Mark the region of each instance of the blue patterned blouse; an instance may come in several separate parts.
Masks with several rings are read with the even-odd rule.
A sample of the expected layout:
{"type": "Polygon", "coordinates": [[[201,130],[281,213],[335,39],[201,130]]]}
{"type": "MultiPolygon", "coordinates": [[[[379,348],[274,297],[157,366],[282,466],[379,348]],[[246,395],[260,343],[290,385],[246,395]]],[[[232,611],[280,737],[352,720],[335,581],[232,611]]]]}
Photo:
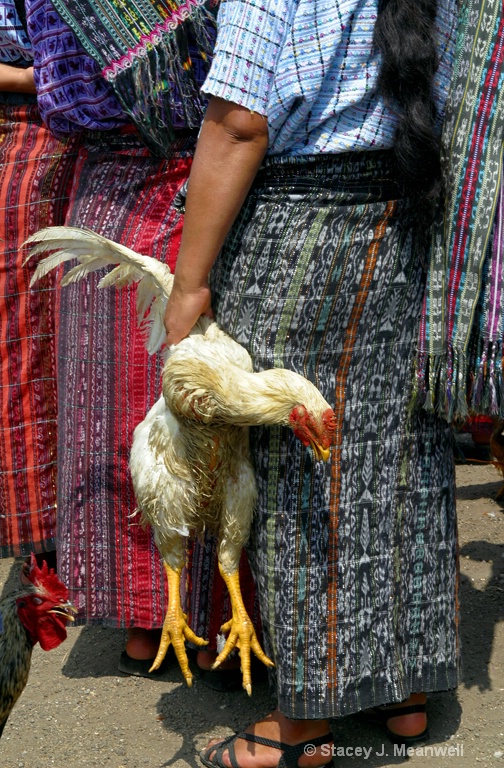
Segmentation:
{"type": "Polygon", "coordinates": [[[25,0],[29,35],[34,49],[34,75],[40,112],[44,121],[56,136],[62,137],[84,130],[114,130],[130,123],[111,87],[102,75],[99,66],[83,49],[73,32],[59,16],[50,0],[25,0]]]}
{"type": "Polygon", "coordinates": [[[12,64],[29,64],[33,59],[31,44],[20,20],[13,0],[2,0],[0,3],[0,62],[12,64]]]}
{"type": "MultiPolygon", "coordinates": [[[[204,91],[267,116],[270,135],[269,154],[300,155],[387,148],[392,145],[396,118],[374,91],[380,59],[372,44],[374,23],[377,14],[378,0],[222,0],[218,18],[219,29],[213,64],[203,87],[204,91]]],[[[457,0],[439,0],[437,23],[440,62],[434,86],[440,121],[443,113],[454,56],[457,10],[457,0]]]]}

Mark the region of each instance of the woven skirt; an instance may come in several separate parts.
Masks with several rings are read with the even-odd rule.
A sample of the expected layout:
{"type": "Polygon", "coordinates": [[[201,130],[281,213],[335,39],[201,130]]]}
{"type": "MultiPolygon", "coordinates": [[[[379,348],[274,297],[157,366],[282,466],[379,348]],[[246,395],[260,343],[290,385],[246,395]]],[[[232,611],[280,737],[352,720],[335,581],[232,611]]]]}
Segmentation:
{"type": "MultiPolygon", "coordinates": [[[[118,627],[162,627],[166,608],[166,590],[164,570],[150,530],[142,528],[130,476],[129,457],[134,429],[161,394],[162,353],[150,357],[145,350],[145,334],[137,326],[136,287],[99,290],[96,285],[107,270],[100,270],[79,283],[64,288],[59,292],[58,385],[58,557],[60,578],[69,586],[71,600],[79,609],[77,623],[95,623],[118,627]]],[[[90,132],[85,136],[79,154],[66,224],[86,227],[139,252],[156,258],[175,268],[184,218],[172,202],[190,172],[194,141],[187,138],[174,145],[171,160],[153,158],[132,128],[121,132],[90,132]]],[[[214,544],[211,540],[191,546],[182,587],[184,609],[189,612],[191,626],[215,648],[220,625],[231,617],[224,583],[218,571],[214,544]]],[[[255,591],[245,557],[241,566],[249,611],[254,616],[255,591]]]]}
{"type": "Polygon", "coordinates": [[[388,154],[376,152],[270,163],[261,171],[212,273],[213,302],[219,324],[250,351],[256,370],[285,366],[314,381],[335,411],[337,424],[329,463],[318,463],[288,428],[255,428],[250,436],[260,494],[248,551],[258,587],[266,650],[275,661],[275,682],[280,710],[291,718],[324,718],[345,715],[374,705],[403,700],[412,692],[449,689],[457,685],[460,667],[457,547],[452,433],[445,421],[410,409],[414,358],[425,279],[413,234],[412,215],[393,181],[388,154]]]}
{"type": "Polygon", "coordinates": [[[0,558],[54,550],[56,533],[57,409],[55,321],[55,276],[49,275],[31,290],[29,283],[37,265],[36,258],[25,264],[26,252],[22,247],[23,242],[40,228],[63,224],[77,154],[76,139],[60,140],[53,137],[41,120],[36,104],[0,104],[0,397],[0,558]]]}

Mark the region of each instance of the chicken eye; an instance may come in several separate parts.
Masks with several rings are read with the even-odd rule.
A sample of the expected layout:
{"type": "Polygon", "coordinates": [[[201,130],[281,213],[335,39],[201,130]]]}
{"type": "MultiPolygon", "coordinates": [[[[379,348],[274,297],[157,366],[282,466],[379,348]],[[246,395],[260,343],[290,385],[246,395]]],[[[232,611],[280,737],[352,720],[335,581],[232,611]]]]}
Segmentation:
{"type": "Polygon", "coordinates": [[[43,603],[43,600],[39,597],[35,596],[32,598],[32,602],[36,605],[39,605],[43,603]]]}

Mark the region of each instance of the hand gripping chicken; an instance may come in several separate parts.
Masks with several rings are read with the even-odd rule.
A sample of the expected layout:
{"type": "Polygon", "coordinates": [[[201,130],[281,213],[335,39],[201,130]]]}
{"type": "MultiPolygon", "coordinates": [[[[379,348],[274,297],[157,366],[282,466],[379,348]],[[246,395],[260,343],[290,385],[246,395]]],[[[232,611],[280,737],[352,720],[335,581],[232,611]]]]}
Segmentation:
{"type": "MultiPolygon", "coordinates": [[[[135,430],[130,459],[131,476],[143,522],[152,525],[156,544],[163,559],[169,586],[168,608],[159,649],[151,669],[159,668],[171,642],[188,685],[193,681],[185,650],[185,639],[202,646],[207,642],[191,632],[180,604],[180,577],[185,558],[185,539],[208,530],[217,536],[219,569],[231,595],[232,617],[221,629],[229,636],[213,667],[218,667],[235,647],[239,647],[244,689],[251,694],[250,649],[268,666],[274,665],[262,651],[241,596],[238,571],[241,550],[247,540],[256,499],[256,484],[249,456],[248,426],[283,425],[291,428],[304,445],[311,447],[317,459],[328,460],[334,427],[334,413],[313,384],[288,369],[273,369],[253,374],[250,355],[212,320],[201,316],[188,337],[169,349],[163,371],[162,395],[135,430]]],[[[30,257],[45,251],[56,251],[38,264],[33,282],[66,260],[77,259],[81,263],[67,273],[60,284],[67,285],[104,266],[114,264],[115,268],[99,282],[100,287],[138,282],[137,311],[148,333],[146,346],[150,354],[160,348],[165,338],[163,317],[173,278],[166,264],[139,254],[86,229],[55,227],[39,231],[26,242],[31,245],[30,257]]]]}

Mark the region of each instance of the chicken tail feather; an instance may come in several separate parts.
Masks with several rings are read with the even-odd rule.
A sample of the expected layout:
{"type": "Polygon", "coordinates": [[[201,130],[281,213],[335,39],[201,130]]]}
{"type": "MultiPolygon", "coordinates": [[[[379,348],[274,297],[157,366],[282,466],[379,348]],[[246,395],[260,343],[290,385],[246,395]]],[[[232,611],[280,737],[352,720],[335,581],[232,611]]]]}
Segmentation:
{"type": "Polygon", "coordinates": [[[106,288],[114,285],[117,289],[137,282],[137,311],[139,324],[145,332],[147,351],[151,354],[159,350],[165,340],[165,332],[163,322],[164,312],[173,282],[173,277],[168,266],[154,258],[139,254],[88,229],[73,227],[49,227],[34,234],[23,244],[30,247],[26,261],[49,250],[54,252],[40,261],[30,282],[31,286],[53,269],[70,260],[76,260],[80,263],[68,271],[61,281],[62,287],[77,282],[103,267],[114,265],[114,269],[101,278],[98,288],[106,288]]]}

